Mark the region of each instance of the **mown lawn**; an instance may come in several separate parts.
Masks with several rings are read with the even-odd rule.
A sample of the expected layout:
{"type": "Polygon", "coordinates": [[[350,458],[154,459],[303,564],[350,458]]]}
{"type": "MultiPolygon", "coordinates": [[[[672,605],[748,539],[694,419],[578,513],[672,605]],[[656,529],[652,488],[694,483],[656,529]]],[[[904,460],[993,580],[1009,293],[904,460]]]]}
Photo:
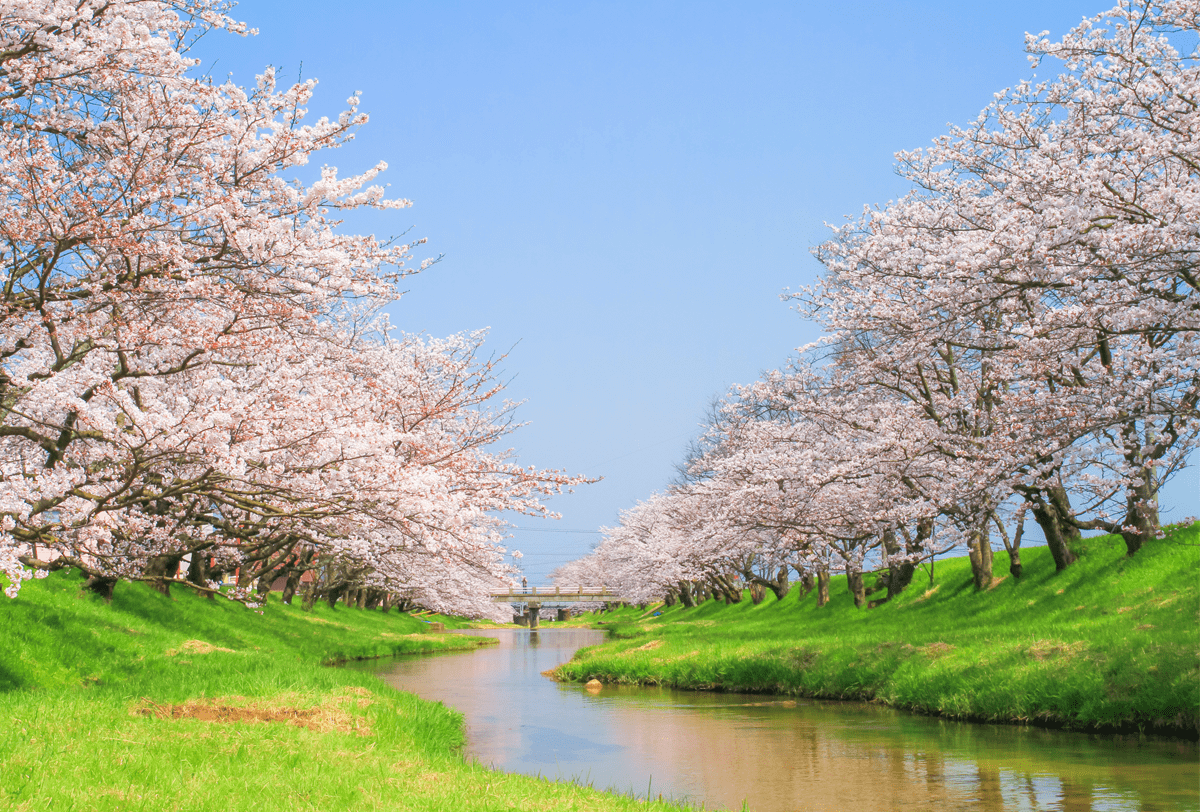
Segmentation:
{"type": "Polygon", "coordinates": [[[866,699],[955,718],[1005,722],[1031,722],[1080,729],[1136,729],[1195,738],[1200,730],[1200,525],[1177,529],[1128,559],[1119,536],[1085,539],[1078,564],[1057,574],[1047,548],[1023,550],[1024,576],[1017,582],[1009,575],[1007,554],[996,554],[997,583],[987,592],[975,592],[966,558],[936,561],[931,582],[928,566],[920,570],[906,593],[874,609],[856,609],[841,577],[832,580],[830,605],[817,609],[815,592],[803,596],[797,587],[780,603],[771,594],[757,607],[747,598],[737,605],[711,601],[691,609],[676,607],[626,608],[591,619],[610,623],[617,640],[581,651],[557,672],[560,679],[655,684],[684,688],[782,693],[813,697],[866,699]]]}
{"type": "MultiPolygon", "coordinates": [[[[427,623],[410,616],[319,605],[310,613],[271,602],[261,614],[224,600],[209,601],[178,589],[169,599],[142,585],[119,584],[112,604],[79,592],[79,580],[62,573],[25,584],[17,599],[0,598],[0,809],[311,810],[678,809],[663,802],[648,804],[569,784],[496,773],[463,760],[463,720],[452,710],[391,689],[371,675],[322,665],[347,658],[477,646],[489,639],[426,633],[427,623]]],[[[438,617],[450,627],[468,625],[460,620],[438,617]]]]}

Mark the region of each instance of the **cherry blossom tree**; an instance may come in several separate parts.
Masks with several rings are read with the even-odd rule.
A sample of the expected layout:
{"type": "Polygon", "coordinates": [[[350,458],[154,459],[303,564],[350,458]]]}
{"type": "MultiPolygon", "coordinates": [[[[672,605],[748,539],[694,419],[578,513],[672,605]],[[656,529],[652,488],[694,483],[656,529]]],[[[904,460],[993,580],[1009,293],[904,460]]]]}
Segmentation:
{"type": "MultiPolygon", "coordinates": [[[[144,578],[167,590],[183,558],[191,559],[193,587],[212,590],[210,568],[240,571],[243,595],[252,581],[331,559],[363,574],[376,589],[413,589],[420,577],[454,586],[446,607],[470,590],[505,583],[498,510],[545,514],[538,498],[576,479],[520,467],[495,446],[513,427],[510,405],[488,406],[501,395],[493,360],[480,356],[481,333],[429,341],[396,334],[378,313],[400,297],[396,281],[413,270],[412,245],[341,232],[339,219],[354,208],[398,209],[409,205],[372,184],[385,165],[346,179],[326,165],[312,184],[288,179],[322,151],[344,145],[366,120],[353,96],[338,118],[304,122],[313,80],[280,89],[270,68],[251,89],[209,81],[186,52],[206,31],[246,32],[215,0],[105,0],[65,5],[44,0],[12,1],[0,7],[0,253],[6,270],[0,343],[0,565],[13,596],[30,571],[72,566],[88,574],[90,587],[107,594],[120,578],[144,578]]],[[[468,611],[484,612],[477,598],[468,598],[468,611]]]]}
{"type": "Polygon", "coordinates": [[[862,574],[869,568],[888,567],[889,595],[897,594],[911,580],[914,563],[930,553],[929,523],[939,515],[938,498],[949,501],[943,482],[956,481],[945,475],[945,459],[926,423],[902,403],[877,397],[877,393],[840,391],[837,382],[813,369],[798,368],[789,373],[774,373],[758,384],[740,388],[728,407],[721,441],[712,443],[716,452],[700,465],[710,473],[694,490],[699,499],[713,502],[708,514],[722,513],[728,522],[746,529],[768,530],[776,551],[803,573],[816,574],[822,605],[831,566],[845,569],[857,603],[866,603],[862,574]],[[911,526],[906,546],[897,542],[911,526]]]}
{"type": "Polygon", "coordinates": [[[648,499],[621,513],[619,526],[602,528],[604,537],[590,556],[556,569],[552,576],[554,583],[559,586],[602,585],[631,602],[643,603],[672,596],[681,588],[679,583],[695,581],[700,575],[689,538],[681,532],[678,501],[666,494],[654,494],[648,499]]]}
{"type": "MultiPolygon", "coordinates": [[[[729,566],[755,537],[814,570],[826,590],[830,567],[844,568],[857,603],[865,603],[862,574],[868,566],[885,566],[889,597],[909,583],[915,561],[965,543],[978,589],[993,584],[991,528],[997,528],[1019,574],[1019,543],[1027,513],[1041,526],[1059,570],[1072,564],[1081,529],[1100,529],[1122,535],[1130,556],[1161,533],[1156,494],[1200,442],[1200,297],[1198,287],[1200,172],[1200,64],[1195,44],[1200,25],[1198,0],[1126,0],[1054,41],[1040,33],[1025,43],[1034,65],[1055,64],[1058,74],[1003,90],[971,126],[954,128],[926,149],[899,155],[899,171],[915,191],[840,228],[815,253],[828,272],[818,283],[792,296],[801,312],[824,327],[825,338],[802,351],[793,366],[733,392],[671,500],[687,505],[684,537],[704,566],[729,566]]],[[[610,540],[638,535],[636,514],[610,540]]]]}
{"type": "Polygon", "coordinates": [[[1062,567],[1072,561],[1068,541],[1089,526],[1123,534],[1130,554],[1159,532],[1155,493],[1195,446],[1198,373],[1195,202],[1198,68],[1194,53],[1179,55],[1167,34],[1196,31],[1196,3],[1125,3],[1083,24],[1058,42],[1032,36],[1027,45],[1035,61],[1049,57],[1062,60],[1065,70],[1049,82],[1023,84],[1001,94],[971,127],[955,129],[929,149],[901,155],[900,170],[919,190],[843,229],[817,253],[831,272],[821,285],[804,295],[807,312],[819,318],[853,356],[846,361],[868,380],[922,404],[940,425],[961,413],[961,431],[978,434],[978,459],[990,458],[1033,509],[1062,567]],[[1072,507],[1068,491],[1090,500],[1085,510],[1072,507]]]}

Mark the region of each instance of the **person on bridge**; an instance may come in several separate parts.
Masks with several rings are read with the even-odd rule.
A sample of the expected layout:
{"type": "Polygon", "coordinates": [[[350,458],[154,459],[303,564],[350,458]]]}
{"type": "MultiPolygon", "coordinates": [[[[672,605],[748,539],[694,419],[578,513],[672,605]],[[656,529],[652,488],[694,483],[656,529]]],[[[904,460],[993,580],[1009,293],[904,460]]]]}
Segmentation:
{"type": "Polygon", "coordinates": [[[528,585],[527,578],[523,576],[522,581],[522,587],[527,589],[528,585]]]}

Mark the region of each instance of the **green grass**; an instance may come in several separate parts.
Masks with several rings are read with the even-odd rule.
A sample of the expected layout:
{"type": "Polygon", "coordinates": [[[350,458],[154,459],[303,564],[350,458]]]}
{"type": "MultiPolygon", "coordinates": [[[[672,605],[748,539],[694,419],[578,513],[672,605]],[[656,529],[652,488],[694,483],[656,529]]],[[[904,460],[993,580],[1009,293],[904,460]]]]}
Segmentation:
{"type": "MultiPolygon", "coordinates": [[[[120,584],[111,604],[79,592],[79,580],[59,572],[47,579],[25,583],[17,600],[0,599],[0,809],[309,810],[678,809],[666,803],[643,803],[571,784],[497,773],[463,760],[463,719],[450,709],[389,688],[372,675],[321,665],[350,658],[478,646],[490,640],[425,632],[429,625],[409,615],[317,606],[310,614],[272,601],[261,615],[232,602],[206,600],[179,589],[169,599],[139,584],[120,584]]],[[[458,618],[432,617],[451,628],[470,625],[458,618]]]]}
{"type": "Polygon", "coordinates": [[[1033,723],[1077,729],[1138,730],[1195,738],[1200,730],[1200,525],[1175,530],[1128,559],[1119,536],[1085,539],[1078,564],[1057,575],[1047,548],[1022,550],[1024,577],[1016,583],[1008,573],[1007,554],[996,554],[995,575],[1006,577],[983,594],[975,591],[966,558],[936,561],[932,586],[927,568],[920,569],[910,588],[891,602],[872,609],[855,609],[843,576],[832,579],[830,605],[817,609],[815,592],[802,597],[797,587],[780,603],[771,594],[757,607],[747,598],[732,606],[713,600],[691,609],[676,607],[625,608],[593,619],[607,623],[616,640],[580,651],[556,672],[562,680],[652,684],[689,689],[779,693],[811,697],[872,700],[915,711],[977,721],[1033,723]]]}

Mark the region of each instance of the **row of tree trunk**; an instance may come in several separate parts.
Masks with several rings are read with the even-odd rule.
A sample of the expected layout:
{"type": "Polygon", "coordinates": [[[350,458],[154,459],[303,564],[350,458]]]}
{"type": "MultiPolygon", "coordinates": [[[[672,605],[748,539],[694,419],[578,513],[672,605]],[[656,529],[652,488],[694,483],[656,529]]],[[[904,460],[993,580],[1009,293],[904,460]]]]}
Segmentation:
{"type": "MultiPolygon", "coordinates": [[[[862,570],[848,563],[845,569],[848,589],[858,607],[874,608],[902,593],[914,580],[920,558],[934,531],[933,519],[918,522],[915,533],[888,531],[880,539],[887,560],[897,562],[879,572],[869,588],[862,570]],[[870,596],[882,590],[885,594],[872,600],[870,596]]],[[[700,581],[682,581],[667,590],[664,601],[668,607],[680,603],[688,609],[710,599],[721,599],[727,604],[741,602],[745,587],[755,605],[761,603],[768,589],[781,601],[792,587],[787,566],[755,571],[748,561],[736,574],[717,572],[700,581]]],[[[1060,487],[1046,487],[1024,493],[1032,515],[1045,535],[1057,570],[1061,571],[1077,561],[1076,544],[1081,538],[1080,523],[1072,519],[1068,494],[1060,487]]],[[[1014,533],[1010,537],[1007,527],[993,511],[969,533],[967,549],[975,587],[980,590],[989,589],[995,582],[990,528],[995,526],[1009,555],[1009,571],[1015,580],[1023,575],[1020,551],[1026,514],[1023,510],[1018,516],[1014,533]]],[[[814,573],[802,568],[796,568],[803,595],[807,595],[816,586],[818,608],[828,604],[830,571],[820,568],[814,573]]],[[[1125,538],[1129,556],[1141,548],[1142,536],[1135,533],[1133,540],[1125,538]]],[[[931,581],[934,563],[930,560],[931,581]]]]}
{"type": "MultiPolygon", "coordinates": [[[[369,610],[381,609],[385,614],[395,607],[401,612],[418,608],[410,598],[364,584],[365,571],[350,569],[316,561],[312,549],[295,553],[289,548],[283,556],[279,547],[263,555],[239,562],[237,585],[244,589],[252,586],[260,598],[267,595],[277,580],[284,578],[280,595],[283,603],[291,605],[296,595],[301,595],[303,609],[310,611],[317,601],[324,601],[332,608],[339,604],[369,610]],[[315,574],[311,580],[303,583],[302,578],[307,571],[315,574]]],[[[186,584],[205,593],[211,600],[218,592],[208,584],[223,579],[227,572],[213,558],[202,553],[192,553],[186,576],[186,584]]],[[[178,574],[184,555],[165,555],[150,559],[144,571],[142,578],[163,594],[169,595],[171,583],[179,583],[178,574]]],[[[110,599],[116,579],[102,580],[91,576],[86,586],[110,599]]]]}

